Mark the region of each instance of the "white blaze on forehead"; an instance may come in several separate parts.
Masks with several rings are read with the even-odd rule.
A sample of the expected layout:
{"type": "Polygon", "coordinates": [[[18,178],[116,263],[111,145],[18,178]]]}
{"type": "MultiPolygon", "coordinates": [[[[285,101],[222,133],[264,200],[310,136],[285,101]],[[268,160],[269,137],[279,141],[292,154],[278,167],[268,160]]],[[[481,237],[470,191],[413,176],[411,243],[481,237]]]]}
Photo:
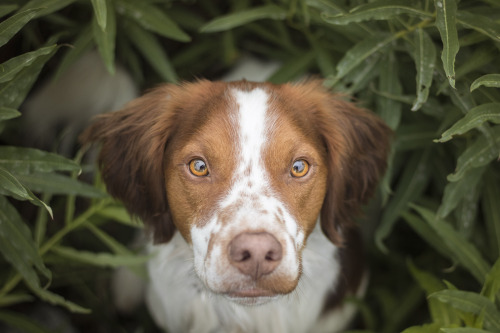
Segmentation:
{"type": "Polygon", "coordinates": [[[240,156],[241,160],[238,171],[244,171],[244,168],[251,166],[253,171],[255,172],[254,168],[259,168],[259,163],[261,166],[262,152],[265,143],[266,131],[266,118],[268,106],[268,94],[263,90],[258,88],[248,92],[234,90],[234,96],[238,105],[239,125],[239,147],[241,150],[240,156]]]}

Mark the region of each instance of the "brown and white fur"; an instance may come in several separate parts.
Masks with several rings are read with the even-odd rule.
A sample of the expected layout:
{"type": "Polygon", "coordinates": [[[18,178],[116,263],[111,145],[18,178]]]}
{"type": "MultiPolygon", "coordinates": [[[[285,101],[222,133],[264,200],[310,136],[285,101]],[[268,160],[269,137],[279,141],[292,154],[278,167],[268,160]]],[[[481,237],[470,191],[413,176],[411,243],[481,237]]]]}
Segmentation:
{"type": "Polygon", "coordinates": [[[126,105],[122,111],[101,115],[83,135],[83,142],[101,142],[102,147],[99,159],[103,178],[111,194],[122,201],[131,213],[140,217],[151,230],[155,243],[149,248],[154,255],[148,265],[150,279],[147,302],[155,321],[170,332],[329,332],[343,330],[355,311],[342,303],[344,295],[361,293],[364,287],[364,266],[360,238],[353,221],[363,204],[369,199],[386,167],[390,130],[378,117],[329,92],[317,81],[279,85],[243,81],[223,82],[199,81],[180,85],[163,85],[126,105]]]}

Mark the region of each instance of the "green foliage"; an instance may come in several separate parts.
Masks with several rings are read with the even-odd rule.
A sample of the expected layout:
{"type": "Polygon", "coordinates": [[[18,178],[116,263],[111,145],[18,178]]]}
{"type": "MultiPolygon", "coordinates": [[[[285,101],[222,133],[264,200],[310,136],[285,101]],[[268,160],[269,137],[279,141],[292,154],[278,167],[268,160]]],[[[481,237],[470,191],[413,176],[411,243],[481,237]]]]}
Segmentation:
{"type": "MultiPolygon", "coordinates": [[[[99,292],[70,283],[67,288],[59,288],[68,266],[94,272],[125,265],[142,275],[141,264],[148,259],[127,249],[125,233],[136,227],[120,204],[107,197],[98,181],[93,187],[79,180],[81,151],[74,160],[41,150],[20,147],[11,134],[22,114],[22,103],[39,78],[54,74],[56,78],[89,49],[97,48],[110,74],[118,62],[126,67],[144,89],[160,81],[177,82],[198,77],[214,78],[228,70],[245,52],[283,64],[268,80],[280,83],[312,73],[325,78],[325,85],[335,91],[354,95],[362,105],[377,112],[395,132],[388,172],[383,180],[379,198],[372,224],[377,224],[369,247],[372,277],[366,303],[358,302],[366,332],[500,332],[500,166],[500,91],[500,3],[495,0],[361,0],[199,1],[69,0],[34,0],[0,3],[0,63],[0,281],[0,321],[28,332],[48,331],[12,306],[40,300],[58,305],[71,312],[85,313],[108,331],[127,331],[110,316],[103,318],[99,292]],[[119,232],[110,232],[119,225],[119,232]]],[[[91,276],[79,284],[94,285],[95,274],[91,276]]]]}

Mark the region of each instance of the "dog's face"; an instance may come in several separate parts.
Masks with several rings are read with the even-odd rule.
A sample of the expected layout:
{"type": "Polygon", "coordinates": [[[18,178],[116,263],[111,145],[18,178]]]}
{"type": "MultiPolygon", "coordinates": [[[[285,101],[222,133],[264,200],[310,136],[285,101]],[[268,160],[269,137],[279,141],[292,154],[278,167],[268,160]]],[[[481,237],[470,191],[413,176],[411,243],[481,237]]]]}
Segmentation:
{"type": "Polygon", "coordinates": [[[342,228],[347,227],[359,206],[371,193],[385,166],[389,131],[378,118],[331,95],[314,82],[297,85],[275,85],[244,82],[228,83],[202,81],[182,86],[164,86],[131,103],[125,110],[106,115],[92,126],[84,137],[86,141],[103,141],[101,159],[103,176],[110,193],[122,199],[131,212],[138,215],[153,227],[156,239],[167,242],[176,229],[193,248],[194,267],[198,276],[210,290],[243,304],[258,304],[295,290],[301,274],[301,253],[320,216],[323,231],[336,245],[342,241],[342,228]]]}

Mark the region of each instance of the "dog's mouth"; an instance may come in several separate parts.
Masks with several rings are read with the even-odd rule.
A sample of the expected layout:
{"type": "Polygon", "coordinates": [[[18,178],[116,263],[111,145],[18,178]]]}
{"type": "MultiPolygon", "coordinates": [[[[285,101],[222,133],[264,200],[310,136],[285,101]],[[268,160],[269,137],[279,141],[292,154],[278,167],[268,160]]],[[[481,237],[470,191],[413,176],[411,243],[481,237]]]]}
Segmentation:
{"type": "Polygon", "coordinates": [[[258,288],[253,288],[251,289],[245,289],[232,291],[224,294],[228,299],[238,304],[251,306],[252,305],[259,305],[267,303],[275,299],[281,295],[269,290],[262,289],[258,288]]]}

